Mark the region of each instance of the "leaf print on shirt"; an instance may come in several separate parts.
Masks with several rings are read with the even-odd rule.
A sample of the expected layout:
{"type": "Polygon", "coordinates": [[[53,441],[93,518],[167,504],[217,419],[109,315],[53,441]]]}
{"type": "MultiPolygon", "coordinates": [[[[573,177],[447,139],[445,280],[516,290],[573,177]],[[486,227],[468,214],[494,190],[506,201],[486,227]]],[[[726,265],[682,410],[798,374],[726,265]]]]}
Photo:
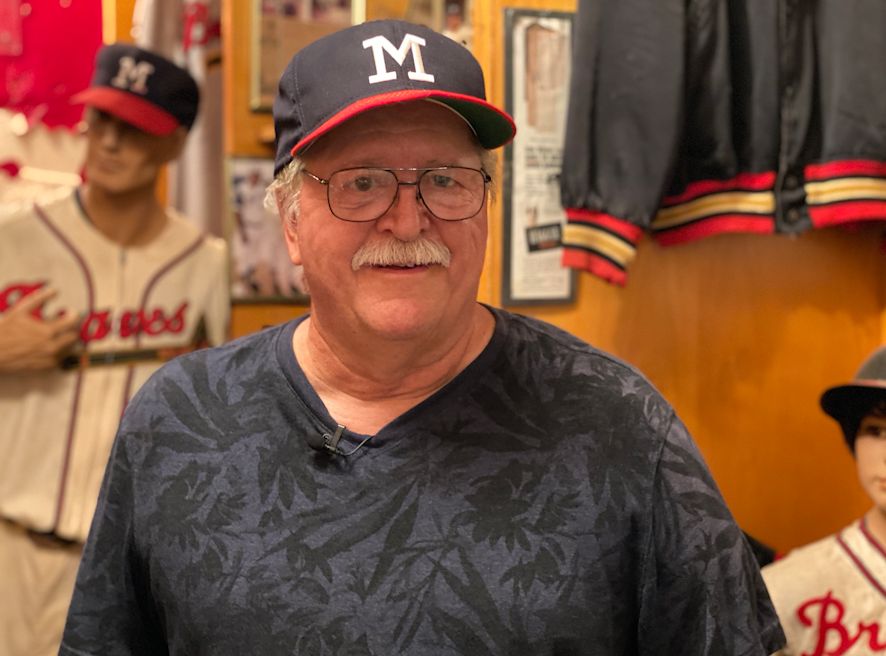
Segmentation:
{"type": "Polygon", "coordinates": [[[540,473],[537,466],[527,466],[516,460],[511,460],[498,472],[476,479],[473,492],[464,497],[473,508],[453,518],[454,525],[468,525],[471,529],[471,536],[475,542],[488,542],[491,547],[501,540],[505,542],[509,550],[513,550],[518,543],[523,549],[530,549],[530,542],[526,533],[527,518],[525,514],[532,508],[540,473]]]}

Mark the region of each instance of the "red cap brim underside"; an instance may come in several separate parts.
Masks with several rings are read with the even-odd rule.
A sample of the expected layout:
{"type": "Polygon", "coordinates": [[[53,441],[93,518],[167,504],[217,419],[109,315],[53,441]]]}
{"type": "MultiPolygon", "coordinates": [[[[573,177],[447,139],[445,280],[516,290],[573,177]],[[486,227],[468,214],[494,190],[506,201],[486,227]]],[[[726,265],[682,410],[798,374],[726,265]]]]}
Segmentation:
{"type": "Polygon", "coordinates": [[[131,93],[109,87],[99,86],[86,89],[72,97],[72,102],[79,103],[101,110],[145,132],[158,136],[165,136],[175,131],[181,125],[173,115],[150,102],[131,93]]]}
{"type": "Polygon", "coordinates": [[[367,111],[397,103],[424,99],[435,100],[447,105],[463,117],[474,131],[483,147],[489,149],[495,148],[510,142],[516,132],[516,128],[511,117],[494,106],[473,96],[429,90],[402,90],[394,92],[372,96],[354,102],[325,121],[293,146],[289,154],[294,155],[304,150],[320,137],[341,124],[367,111]],[[470,116],[461,110],[469,107],[472,111],[470,116]]]}

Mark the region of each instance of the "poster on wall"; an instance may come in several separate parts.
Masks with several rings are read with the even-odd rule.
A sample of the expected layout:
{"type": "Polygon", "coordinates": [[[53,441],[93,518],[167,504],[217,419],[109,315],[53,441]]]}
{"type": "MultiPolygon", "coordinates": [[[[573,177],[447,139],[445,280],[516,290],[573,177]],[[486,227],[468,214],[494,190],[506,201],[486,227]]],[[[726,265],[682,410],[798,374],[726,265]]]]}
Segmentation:
{"type": "Polygon", "coordinates": [[[279,216],[264,207],[265,190],[273,179],[273,160],[262,158],[231,158],[228,163],[229,201],[228,241],[231,257],[231,294],[233,302],[272,302],[304,304],[308,302],[302,267],[293,265],[290,260],[283,235],[279,216]]]}
{"type": "Polygon", "coordinates": [[[566,215],[560,203],[559,183],[571,67],[572,13],[518,9],[508,9],[505,13],[505,45],[506,107],[518,126],[517,138],[505,148],[504,223],[503,283],[502,302],[506,305],[560,303],[572,301],[574,297],[574,271],[560,265],[562,250],[561,237],[566,215]]]}

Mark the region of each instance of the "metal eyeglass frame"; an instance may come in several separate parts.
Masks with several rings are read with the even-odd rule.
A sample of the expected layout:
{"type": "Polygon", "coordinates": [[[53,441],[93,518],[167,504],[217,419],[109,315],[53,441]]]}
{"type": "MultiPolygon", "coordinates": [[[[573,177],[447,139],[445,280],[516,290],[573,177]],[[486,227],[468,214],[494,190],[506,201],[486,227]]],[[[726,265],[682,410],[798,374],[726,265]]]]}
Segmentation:
{"type": "Polygon", "coordinates": [[[451,222],[465,221],[476,216],[482,208],[486,198],[488,185],[492,179],[490,175],[484,169],[464,166],[446,166],[423,168],[393,168],[363,166],[359,167],[349,167],[333,171],[328,178],[321,178],[303,168],[302,172],[326,188],[327,205],[332,215],[343,221],[357,223],[366,223],[380,219],[391,209],[398,199],[400,186],[413,186],[416,190],[416,196],[428,213],[435,218],[442,221],[451,222]],[[389,205],[377,216],[370,219],[350,219],[339,216],[333,209],[330,196],[331,188],[329,184],[333,176],[341,172],[361,169],[385,171],[392,174],[397,183],[397,190],[394,194],[389,205]],[[461,169],[475,171],[483,175],[483,190],[482,199],[478,208],[473,214],[459,219],[447,219],[439,216],[432,211],[421,194],[420,185],[421,181],[426,174],[433,171],[451,170],[452,169],[461,169]],[[414,182],[402,181],[397,177],[396,172],[421,172],[414,182]]]}

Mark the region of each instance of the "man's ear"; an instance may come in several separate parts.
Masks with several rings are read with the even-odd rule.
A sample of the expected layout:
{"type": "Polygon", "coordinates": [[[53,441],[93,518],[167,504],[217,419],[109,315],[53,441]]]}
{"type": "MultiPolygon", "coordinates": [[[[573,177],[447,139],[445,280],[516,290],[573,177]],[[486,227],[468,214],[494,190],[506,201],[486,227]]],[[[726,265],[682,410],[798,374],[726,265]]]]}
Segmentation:
{"type": "Polygon", "coordinates": [[[297,232],[297,218],[285,216],[283,212],[280,212],[280,217],[282,230],[290,260],[294,265],[301,265],[303,262],[301,257],[299,240],[297,232]]]}

